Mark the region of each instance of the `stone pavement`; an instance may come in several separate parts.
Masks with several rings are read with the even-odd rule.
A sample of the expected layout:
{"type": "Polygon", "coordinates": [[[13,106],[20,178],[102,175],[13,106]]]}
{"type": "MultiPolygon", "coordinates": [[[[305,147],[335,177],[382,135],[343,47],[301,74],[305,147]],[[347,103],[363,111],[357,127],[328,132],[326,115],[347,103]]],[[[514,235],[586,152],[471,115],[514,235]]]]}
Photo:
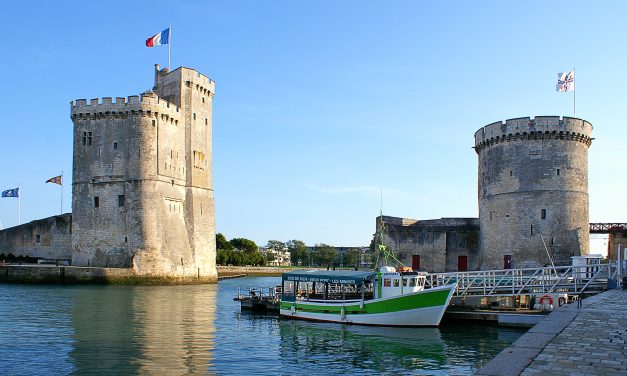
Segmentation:
{"type": "Polygon", "coordinates": [[[519,375],[523,376],[542,375],[627,375],[627,290],[610,290],[584,300],[581,308],[577,308],[577,303],[568,304],[553,312],[479,370],[475,375],[519,375]]]}

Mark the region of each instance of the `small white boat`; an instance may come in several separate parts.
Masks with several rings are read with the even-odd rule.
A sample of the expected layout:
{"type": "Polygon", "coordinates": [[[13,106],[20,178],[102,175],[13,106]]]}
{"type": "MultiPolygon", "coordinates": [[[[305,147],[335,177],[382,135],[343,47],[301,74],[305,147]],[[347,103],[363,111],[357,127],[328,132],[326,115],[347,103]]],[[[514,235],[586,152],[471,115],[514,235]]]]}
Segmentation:
{"type": "Polygon", "coordinates": [[[396,271],[394,267],[383,266],[377,271],[323,271],[319,270],[286,272],[282,276],[282,291],[280,303],[280,314],[282,318],[366,325],[411,327],[418,326],[438,326],[457,285],[452,284],[434,288],[425,288],[426,273],[407,271],[396,271]]]}

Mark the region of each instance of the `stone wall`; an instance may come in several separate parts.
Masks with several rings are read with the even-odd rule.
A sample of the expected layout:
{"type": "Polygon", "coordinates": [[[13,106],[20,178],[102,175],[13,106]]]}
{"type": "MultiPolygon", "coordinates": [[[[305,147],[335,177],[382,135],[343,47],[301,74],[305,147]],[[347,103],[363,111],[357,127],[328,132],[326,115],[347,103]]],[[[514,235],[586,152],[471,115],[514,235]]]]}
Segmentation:
{"type": "Polygon", "coordinates": [[[377,218],[377,232],[375,236],[375,241],[380,243],[381,218],[383,218],[384,228],[384,244],[392,250],[397,258],[407,266],[412,266],[413,255],[420,256],[420,270],[430,272],[458,271],[459,256],[466,256],[468,270],[477,269],[479,264],[479,221],[475,218],[446,218],[431,220],[417,220],[385,216],[377,218]]]}
{"type": "Polygon", "coordinates": [[[475,135],[475,147],[479,160],[479,215],[481,227],[480,240],[481,255],[480,268],[485,269],[496,269],[505,267],[504,260],[510,258],[512,268],[541,266],[550,263],[545,248],[545,244],[557,265],[569,265],[571,256],[587,254],[589,246],[588,201],[588,150],[591,143],[592,124],[580,119],[552,117],[536,117],[535,119],[521,118],[494,123],[481,128],[475,135]]]}
{"type": "Polygon", "coordinates": [[[6,255],[11,254],[15,256],[27,256],[44,259],[67,260],[71,259],[71,253],[72,215],[68,213],[42,219],[5,229],[0,231],[0,252],[6,255]]]}

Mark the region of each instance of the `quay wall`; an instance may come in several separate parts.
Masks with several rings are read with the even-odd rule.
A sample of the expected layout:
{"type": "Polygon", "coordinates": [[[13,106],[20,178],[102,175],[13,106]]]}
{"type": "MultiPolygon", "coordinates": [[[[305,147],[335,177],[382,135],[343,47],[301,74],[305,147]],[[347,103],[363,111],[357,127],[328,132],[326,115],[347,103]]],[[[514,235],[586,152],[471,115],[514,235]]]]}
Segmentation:
{"type": "Polygon", "coordinates": [[[160,275],[154,275],[148,276],[137,273],[133,268],[113,268],[37,265],[26,265],[0,264],[0,283],[36,283],[49,284],[61,283],[74,284],[111,284],[134,285],[161,285],[215,283],[217,278],[203,275],[195,277],[160,275]]]}
{"type": "Polygon", "coordinates": [[[580,307],[576,302],[565,305],[550,314],[533,327],[510,346],[502,351],[475,374],[482,376],[513,376],[520,375],[527,376],[543,374],[550,375],[625,375],[627,371],[627,360],[624,334],[627,323],[627,290],[613,289],[582,300],[580,307]]]}
{"type": "Polygon", "coordinates": [[[0,252],[6,255],[11,254],[15,256],[26,256],[47,259],[57,259],[70,260],[71,253],[72,215],[69,213],[64,214],[33,221],[20,225],[1,230],[0,233],[0,252]]]}
{"type": "MultiPolygon", "coordinates": [[[[302,269],[304,268],[290,267],[268,267],[246,266],[217,266],[218,277],[224,276],[239,275],[260,275],[275,276],[279,276],[283,273],[298,269],[302,269]]],[[[313,268],[307,268],[308,271],[313,268]]]]}

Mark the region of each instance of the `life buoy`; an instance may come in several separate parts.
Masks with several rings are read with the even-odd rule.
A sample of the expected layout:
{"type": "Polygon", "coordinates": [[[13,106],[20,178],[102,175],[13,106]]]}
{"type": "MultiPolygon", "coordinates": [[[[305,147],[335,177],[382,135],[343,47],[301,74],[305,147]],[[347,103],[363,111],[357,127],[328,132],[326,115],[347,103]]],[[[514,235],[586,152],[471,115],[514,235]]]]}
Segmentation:
{"type": "Polygon", "coordinates": [[[548,300],[549,304],[549,305],[553,305],[553,297],[550,295],[546,294],[542,296],[541,295],[539,302],[540,305],[543,305],[545,300],[548,300]]]}

